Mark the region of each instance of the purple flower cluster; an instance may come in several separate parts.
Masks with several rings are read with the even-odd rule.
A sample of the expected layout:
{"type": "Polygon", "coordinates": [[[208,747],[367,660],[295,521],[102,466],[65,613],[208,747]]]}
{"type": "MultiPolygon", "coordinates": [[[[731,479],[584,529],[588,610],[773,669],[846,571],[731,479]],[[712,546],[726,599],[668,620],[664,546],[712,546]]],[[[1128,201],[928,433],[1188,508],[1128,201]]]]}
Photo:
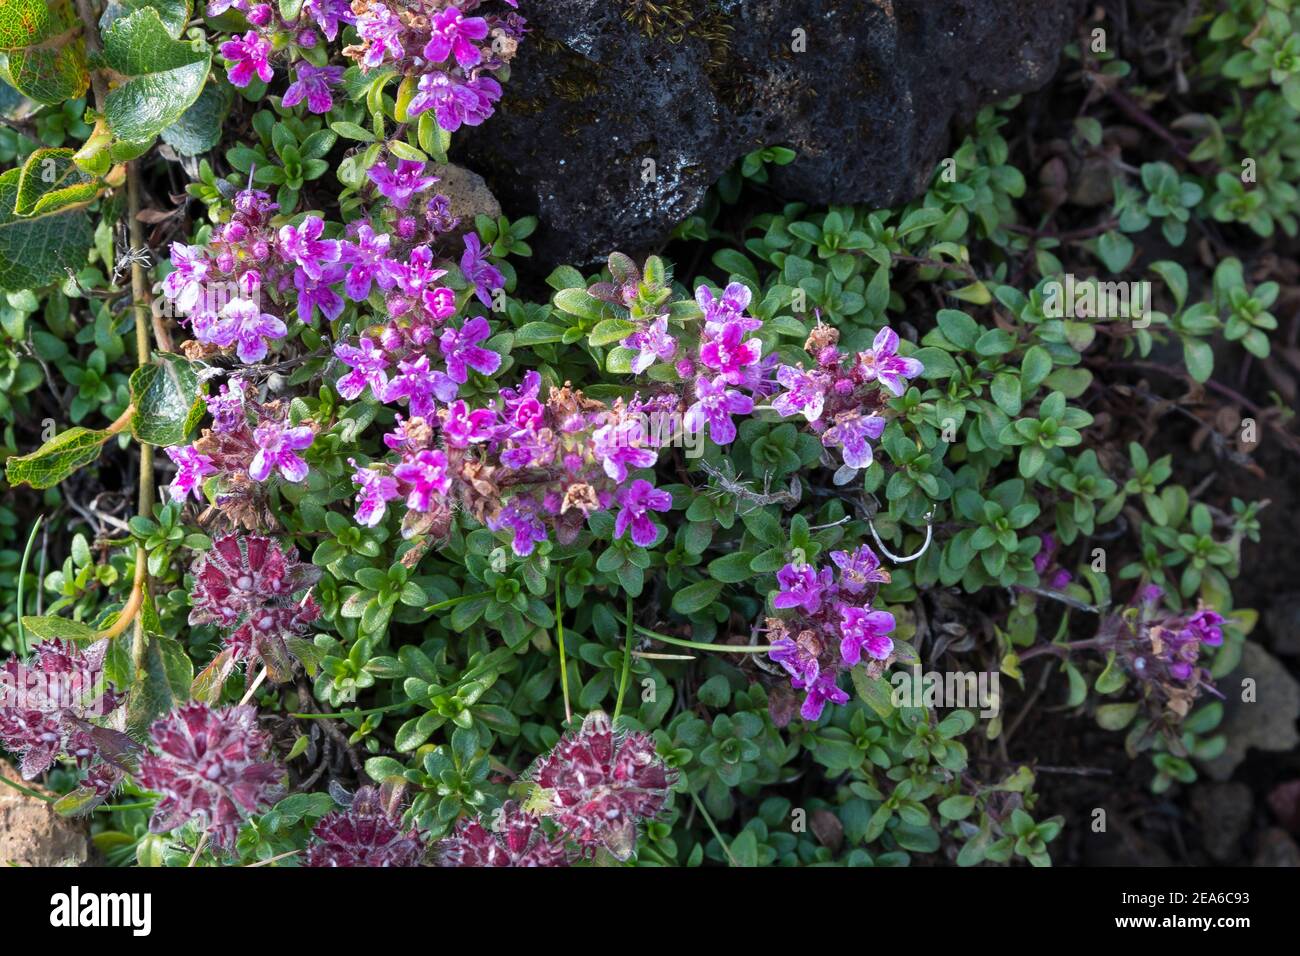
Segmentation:
{"type": "Polygon", "coordinates": [[[802,415],[827,449],[838,448],[846,470],[867,468],[873,461],[872,441],[879,439],[887,422],[880,414],[886,395],[901,396],[906,389],[906,380],[921,374],[924,369],[918,360],[898,355],[899,338],[890,328],[882,328],[876,335],[871,348],[848,356],[837,347],[838,331],[819,322],[804,347],[815,359],[815,367],[781,365],[777,370],[777,380],[783,391],[772,400],[772,407],[785,417],[802,415]]]}
{"type": "Polygon", "coordinates": [[[320,820],[312,830],[313,841],[307,850],[304,862],[307,867],[418,867],[425,851],[424,834],[417,829],[409,829],[402,826],[401,814],[386,789],[363,787],[356,792],[348,809],[331,812],[320,820]]]}
{"type": "MultiPolygon", "coordinates": [[[[462,126],[478,126],[491,116],[503,90],[493,74],[507,67],[525,33],[525,21],[516,13],[467,16],[483,4],[480,0],[357,0],[352,4],[359,43],[344,49],[344,54],[353,59],[366,71],[391,65],[400,74],[419,77],[416,90],[407,107],[408,115],[414,116],[432,110],[441,128],[452,133],[462,126]]],[[[514,9],[517,0],[503,0],[514,9]]]]}
{"type": "Polygon", "coordinates": [[[134,745],[125,735],[94,724],[92,720],[108,716],[122,704],[125,696],[110,690],[104,676],[104,660],[110,642],[100,641],[83,650],[70,642],[55,640],[40,643],[27,663],[13,656],[0,667],[0,745],[21,757],[20,772],[29,781],[48,770],[60,756],[74,760],[79,768],[90,770],[83,784],[103,797],[117,784],[125,769],[122,760],[134,745]]]}
{"type": "Polygon", "coordinates": [[[338,318],[344,301],[333,287],[343,281],[342,242],[323,238],[325,222],[309,214],[297,225],[273,226],[271,221],[279,207],[263,192],[248,187],[236,196],[230,221],[216,227],[207,247],[171,244],[172,271],[163,281],[163,291],[181,317],[189,321],[195,340],[218,349],[233,349],[240,361],[250,365],[266,358],[271,343],[287,334],[286,317],[294,313],[304,322],[311,323],[317,310],[330,319],[338,318]]]}
{"type": "MultiPolygon", "coordinates": [[[[177,467],[176,475],[168,486],[168,494],[174,500],[183,501],[192,496],[200,502],[205,500],[203,488],[207,478],[216,477],[216,500],[219,506],[231,496],[240,497],[254,492],[256,486],[276,478],[292,483],[302,483],[310,471],[301,454],[314,443],[315,429],[311,424],[292,425],[287,418],[287,410],[281,402],[258,403],[254,398],[252,389],[238,376],[233,376],[214,393],[204,397],[213,424],[191,445],[166,447],[165,451],[177,467]]],[[[252,529],[258,523],[245,523],[252,529]]]]}
{"type": "Polygon", "coordinates": [[[1224,643],[1223,616],[1202,604],[1192,613],[1176,613],[1163,609],[1159,604],[1164,591],[1154,585],[1147,585],[1138,596],[1138,618],[1135,628],[1122,627],[1119,632],[1132,638],[1123,644],[1131,671],[1150,687],[1155,688],[1166,701],[1168,707],[1182,716],[1186,714],[1201,688],[1212,688],[1210,672],[1199,663],[1203,648],[1218,648],[1224,643]]]}
{"type": "MultiPolygon", "coordinates": [[[[218,51],[226,61],[228,78],[235,87],[245,88],[255,79],[267,84],[274,78],[274,68],[271,61],[275,51],[286,48],[313,49],[324,39],[336,40],[341,26],[354,24],[356,20],[347,0],[306,0],[292,19],[285,18],[283,5],[252,0],[208,0],[207,15],[215,16],[230,9],[240,10],[252,28],[219,44],[218,51]]],[[[297,77],[284,94],[283,105],[291,107],[306,99],[309,111],[319,114],[328,113],[334,103],[332,89],[341,82],[344,68],[336,66],[317,66],[304,59],[293,64],[297,77]]]]}
{"type": "Polygon", "coordinates": [[[195,819],[218,848],[230,848],[244,818],[267,808],[282,795],[282,770],[270,760],[270,736],[258,728],[256,711],[250,705],[217,709],[192,701],[153,724],[150,734],[157,753],[142,756],[137,777],[141,785],[161,794],[148,828],[154,833],[167,833],[195,819]]]}
{"type": "Polygon", "coordinates": [[[466,818],[459,821],[452,834],[437,844],[437,863],[444,867],[557,867],[569,865],[569,853],[561,841],[548,837],[543,830],[538,815],[524,810],[515,801],[507,801],[496,816],[491,829],[478,820],[466,818]]]}
{"type": "Polygon", "coordinates": [[[201,554],[193,568],[195,583],[191,598],[190,626],[212,624],[226,631],[224,647],[230,650],[229,663],[263,661],[268,677],[278,684],[291,678],[294,659],[286,644],[288,638],[303,633],[321,612],[309,589],[321,575],[319,568],[299,562],[293,554],[268,537],[233,535],[216,538],[211,549],[201,554]],[[300,599],[294,596],[306,591],[300,599]]]}
{"type": "Polygon", "coordinates": [[[865,660],[873,676],[879,676],[893,657],[895,620],[891,613],[874,610],[871,605],[879,585],[891,579],[867,544],[852,552],[836,551],[829,554],[836,568],[818,568],[808,564],[786,564],[777,574],[779,590],[772,598],[775,609],[792,613],[788,618],[768,618],[768,629],[772,636],[770,658],[786,670],[795,689],[806,691],[800,714],[810,722],[819,719],[827,702],[845,704],[850,697],[837,686],[839,673],[865,660]]]}

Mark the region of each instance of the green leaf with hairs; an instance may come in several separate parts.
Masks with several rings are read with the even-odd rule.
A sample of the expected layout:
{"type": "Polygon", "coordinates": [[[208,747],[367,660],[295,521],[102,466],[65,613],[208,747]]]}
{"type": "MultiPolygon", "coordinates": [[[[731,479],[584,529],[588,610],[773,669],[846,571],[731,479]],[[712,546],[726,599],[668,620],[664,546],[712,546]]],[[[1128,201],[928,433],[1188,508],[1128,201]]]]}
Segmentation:
{"type": "Polygon", "coordinates": [[[136,408],[131,423],[132,433],[137,440],[160,446],[176,445],[185,442],[201,417],[204,407],[196,374],[190,363],[182,357],[171,354],[158,354],[153,363],[136,369],[131,375],[129,384],[132,402],[136,408]]]}
{"type": "Polygon", "coordinates": [[[104,33],[104,55],[108,66],[126,80],[107,94],[104,110],[110,128],[119,139],[129,143],[150,142],[164,129],[178,121],[198,98],[207,79],[211,55],[205,46],[172,38],[155,8],[145,7],[114,21],[104,33]]]}
{"type": "Polygon", "coordinates": [[[22,169],[15,168],[0,174],[0,292],[40,288],[63,276],[69,270],[75,271],[84,266],[94,235],[88,218],[81,209],[65,208],[26,217],[19,216],[16,211],[22,169]]]}
{"type": "Polygon", "coordinates": [[[37,489],[50,488],[62,481],[74,472],[97,459],[104,444],[113,434],[106,430],[93,430],[77,426],[57,435],[34,452],[27,455],[10,457],[6,462],[6,477],[11,485],[28,484],[37,489]]]}

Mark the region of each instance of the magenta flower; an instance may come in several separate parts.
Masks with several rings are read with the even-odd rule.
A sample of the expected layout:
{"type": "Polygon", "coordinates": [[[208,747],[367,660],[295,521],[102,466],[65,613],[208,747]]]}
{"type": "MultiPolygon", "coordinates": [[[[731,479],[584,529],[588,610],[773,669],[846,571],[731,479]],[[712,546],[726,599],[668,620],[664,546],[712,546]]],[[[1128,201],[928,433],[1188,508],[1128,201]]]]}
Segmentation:
{"type": "Polygon", "coordinates": [[[192,493],[197,500],[203,501],[202,483],[205,477],[216,474],[218,470],[209,456],[197,452],[192,445],[164,447],[164,451],[177,466],[177,474],[168,487],[169,494],[172,500],[183,501],[192,493]]]}
{"type": "Polygon", "coordinates": [[[824,670],[812,682],[806,683],[792,679],[792,685],[807,692],[800,710],[801,717],[808,721],[819,721],[826,704],[830,702],[842,705],[849,702],[849,695],[838,687],[836,670],[824,670]]]}
{"type": "Polygon", "coordinates": [[[219,52],[228,62],[228,78],[234,86],[242,88],[247,86],[255,74],[262,82],[269,82],[273,77],[273,70],[269,61],[272,50],[271,40],[261,38],[255,31],[247,31],[242,38],[234,37],[220,45],[219,52]]]}
{"type": "Polygon", "coordinates": [[[401,39],[406,27],[396,13],[383,3],[370,3],[364,12],[357,15],[355,23],[359,37],[364,41],[365,50],[361,64],[365,70],[373,69],[388,61],[400,59],[404,54],[401,39]]]}
{"type": "Polygon", "coordinates": [[[801,413],[810,423],[820,420],[824,406],[827,386],[826,375],[816,372],[809,372],[791,366],[781,365],[777,372],[777,381],[787,391],[771,400],[772,407],[785,418],[801,413]]]}
{"type": "Polygon", "coordinates": [[[858,366],[865,381],[878,381],[895,396],[902,396],[906,387],[905,379],[915,377],[925,371],[922,363],[916,359],[899,356],[897,352],[900,337],[888,327],[883,327],[875,336],[872,349],[858,353],[858,366]]]}
{"type": "Polygon", "coordinates": [[[431,417],[435,408],[435,399],[440,391],[446,396],[448,385],[450,390],[447,400],[455,397],[457,386],[443,372],[431,370],[427,355],[421,355],[413,360],[404,360],[399,362],[397,371],[379,396],[384,403],[391,403],[403,398],[408,399],[410,415],[426,418],[431,417]]]}
{"type": "Polygon", "coordinates": [[[493,519],[489,519],[488,526],[493,531],[508,529],[512,532],[512,549],[517,556],[524,557],[531,555],[537,544],[547,540],[546,527],[531,507],[521,504],[521,499],[516,497],[505,504],[493,519]]]}
{"type": "Polygon", "coordinates": [[[539,758],[527,775],[538,788],[534,795],[546,804],[541,814],[555,821],[566,838],[573,840],[583,852],[592,856],[602,845],[618,860],[627,860],[636,848],[638,823],[660,813],[677,776],[656,753],[653,738],[641,732],[616,733],[608,715],[597,710],[584,718],[580,731],[567,733],[546,756],[539,758]]]}
{"type": "Polygon", "coordinates": [[[730,416],[737,414],[747,414],[752,411],[754,404],[753,399],[727,387],[726,379],[722,376],[712,378],[702,375],[695,380],[696,401],[688,408],[683,421],[685,428],[692,433],[699,432],[707,423],[709,436],[716,445],[727,445],[736,439],[737,429],[730,416]]]}
{"type": "Polygon", "coordinates": [[[274,315],[262,312],[258,303],[252,299],[236,298],[227,303],[220,313],[224,321],[213,342],[225,346],[234,345],[239,359],[246,364],[258,362],[266,356],[269,350],[268,340],[281,338],[287,334],[287,328],[283,321],[274,315]]]}
{"type": "Polygon", "coordinates": [[[543,831],[538,816],[522,810],[515,801],[508,801],[501,807],[494,830],[488,830],[479,820],[461,819],[450,836],[439,842],[436,849],[438,866],[446,867],[555,867],[568,865],[568,854],[560,841],[549,839],[543,831]]]}
{"type": "Polygon", "coordinates": [[[408,485],[405,501],[408,508],[418,512],[430,512],[436,500],[444,499],[450,489],[451,480],[446,471],[447,465],[446,455],[442,451],[426,449],[419,452],[412,458],[403,462],[394,468],[392,477],[408,485]]]}
{"type": "Polygon", "coordinates": [[[332,41],[337,37],[340,25],[356,23],[356,19],[347,0],[305,0],[301,10],[314,20],[327,39],[332,41]]]}
{"type": "Polygon", "coordinates": [[[395,170],[390,170],[385,163],[377,163],[368,169],[367,174],[382,195],[389,199],[397,209],[405,210],[414,194],[421,192],[439,181],[439,177],[432,175],[425,175],[425,164],[419,161],[409,160],[399,160],[395,170]]]}
{"type": "Polygon", "coordinates": [[[654,466],[658,459],[658,451],[643,446],[646,437],[641,420],[633,418],[612,422],[599,428],[592,434],[591,451],[596,460],[600,462],[606,475],[618,482],[626,481],[629,468],[648,468],[654,466]]]}
{"type": "MultiPolygon", "coordinates": [[[[11,655],[0,667],[0,746],[21,757],[20,772],[28,781],[47,771],[61,754],[73,759],[84,769],[98,756],[113,761],[129,747],[129,740],[120,741],[117,733],[88,723],[92,719],[107,716],[123,703],[126,695],[113,692],[106,682],[103,665],[110,643],[102,640],[81,649],[71,642],[51,640],[38,644],[27,662],[11,655]]],[[[121,774],[111,774],[114,786],[121,774]]]]}
{"type": "Polygon", "coordinates": [[[758,338],[743,340],[746,330],[739,321],[729,321],[721,325],[717,334],[709,337],[700,347],[700,360],[702,364],[718,373],[720,378],[732,385],[740,384],[746,367],[756,364],[761,356],[762,344],[758,338]]]}
{"type": "Polygon", "coordinates": [[[431,38],[423,50],[424,57],[432,64],[442,63],[453,55],[460,66],[467,69],[476,65],[482,60],[482,53],[472,41],[485,39],[489,31],[487,20],[480,17],[465,18],[457,7],[450,5],[430,18],[431,38]]]}
{"type": "Polygon", "coordinates": [[[296,67],[296,79],[283,94],[282,105],[286,107],[294,107],[305,98],[310,112],[316,114],[324,114],[329,112],[333,105],[332,86],[341,82],[344,70],[342,66],[330,66],[318,67],[301,60],[296,67]]]}
{"type": "Polygon", "coordinates": [[[883,569],[878,558],[868,545],[863,544],[851,555],[844,551],[831,551],[829,557],[840,570],[839,584],[849,594],[862,594],[869,583],[888,583],[891,579],[889,572],[883,569]]]}
{"type": "Polygon", "coordinates": [[[712,291],[706,285],[700,285],[696,291],[696,301],[705,314],[705,322],[718,324],[739,320],[751,331],[762,324],[756,320],[742,317],[752,298],[751,290],[742,283],[732,282],[725,288],[721,297],[715,297],[712,291]]]}
{"type": "Polygon", "coordinates": [[[317,281],[321,281],[323,267],[330,263],[336,263],[341,259],[342,247],[338,240],[321,239],[325,223],[317,216],[307,215],[299,226],[285,225],[280,228],[278,235],[279,250],[286,260],[296,263],[307,277],[317,281]]]}
{"type": "Polygon", "coordinates": [[[891,613],[847,605],[839,607],[841,639],[840,649],[843,662],[850,666],[856,665],[861,658],[863,650],[874,660],[886,660],[893,649],[893,640],[887,635],[895,629],[895,619],[891,613]]]}
{"type": "Polygon", "coordinates": [[[440,349],[446,361],[447,373],[455,383],[467,382],[468,368],[487,376],[493,374],[500,366],[502,359],[498,353],[477,345],[491,336],[489,324],[482,316],[469,319],[460,330],[448,328],[443,331],[440,340],[440,349]]]}
{"type": "Polygon", "coordinates": [[[294,656],[288,649],[288,638],[304,633],[321,612],[309,589],[320,578],[320,569],[298,561],[294,552],[268,537],[229,534],[216,538],[210,550],[201,553],[193,568],[195,582],[188,621],[190,626],[213,625],[227,632],[222,642],[236,661],[263,662],[273,682],[282,683],[292,676],[294,656]]]}
{"type": "Polygon", "coordinates": [[[382,395],[387,385],[388,358],[386,353],[378,347],[372,338],[362,335],[355,347],[343,342],[335,343],[334,355],[352,370],[337,381],[336,389],[341,397],[350,401],[356,398],[369,386],[376,396],[382,395]]]}
{"type": "Polygon", "coordinates": [[[1208,608],[1201,608],[1188,620],[1186,630],[1198,643],[1211,647],[1221,646],[1224,638],[1222,628],[1224,621],[1223,616],[1208,608]]]}
{"type": "Polygon", "coordinates": [[[204,281],[208,275],[210,267],[202,247],[173,242],[170,251],[170,260],[174,270],[163,279],[163,289],[168,298],[172,300],[181,314],[189,314],[199,304],[204,292],[204,281]]]}
{"type": "Polygon", "coordinates": [[[442,418],[442,433],[449,447],[461,449],[466,448],[471,444],[485,442],[491,438],[496,422],[496,413],[490,409],[478,409],[471,411],[465,401],[459,400],[450,404],[442,418]]]}
{"type": "Polygon", "coordinates": [[[432,267],[432,251],[428,245],[422,245],[412,249],[405,264],[395,263],[390,260],[386,270],[388,277],[405,296],[419,297],[428,286],[446,274],[446,270],[432,267]]]}
{"type": "Polygon", "coordinates": [[[625,338],[620,344],[624,347],[639,351],[631,363],[631,371],[635,374],[640,374],[656,361],[670,361],[676,351],[676,340],[668,334],[668,320],[666,316],[659,316],[651,322],[625,338]]]}
{"type": "Polygon", "coordinates": [[[797,641],[789,637],[783,637],[772,642],[768,655],[771,660],[781,665],[791,677],[800,682],[797,686],[801,688],[815,681],[821,671],[818,649],[808,641],[797,641]]]}
{"type": "Polygon", "coordinates": [[[352,301],[364,301],[369,295],[373,283],[377,283],[381,288],[391,288],[392,280],[387,274],[387,267],[392,263],[387,257],[392,237],[386,233],[377,234],[369,223],[362,223],[356,227],[355,242],[343,242],[342,260],[350,265],[345,282],[345,292],[352,301]]]}
{"type": "Polygon", "coordinates": [[[469,232],[464,238],[465,250],[460,261],[461,270],[466,279],[474,285],[477,296],[485,307],[492,308],[493,304],[492,297],[494,291],[503,287],[505,281],[503,276],[488,260],[488,250],[484,248],[476,232],[469,232]]]}
{"type": "Polygon", "coordinates": [[[356,520],[363,526],[372,527],[378,524],[383,518],[386,511],[387,502],[401,496],[396,479],[372,469],[358,466],[355,459],[349,458],[348,462],[356,469],[351,481],[360,487],[357,498],[356,520]]]}
{"type": "Polygon", "coordinates": [[[408,105],[408,115],[415,116],[430,109],[434,110],[439,126],[449,132],[456,132],[462,125],[473,126],[480,125],[493,114],[495,102],[500,99],[502,92],[500,83],[485,74],[465,80],[440,71],[423,74],[418,84],[418,92],[408,105]]]}
{"type": "Polygon", "coordinates": [[[213,431],[219,433],[229,433],[246,428],[247,420],[245,409],[245,385],[238,377],[231,377],[228,382],[222,384],[216,394],[204,396],[207,411],[213,417],[213,431]]]}
{"type": "Polygon", "coordinates": [[[886,423],[884,418],[874,414],[863,417],[855,413],[843,417],[821,437],[826,447],[840,447],[844,464],[850,468],[861,469],[870,466],[873,460],[873,451],[868,441],[879,439],[884,430],[886,423]]]}
{"type": "Polygon", "coordinates": [[[401,813],[385,803],[385,793],[378,788],[368,786],[358,789],[349,808],[329,813],[318,822],[312,831],[313,841],[307,850],[304,862],[307,867],[418,867],[425,851],[422,831],[402,826],[401,813]]]}
{"type": "Polygon", "coordinates": [[[217,848],[230,848],[244,818],[271,806],[283,794],[281,769],[270,761],[270,736],[257,727],[256,711],[250,705],[217,709],[192,701],[154,723],[149,733],[159,754],[142,756],[137,777],[142,786],[162,794],[149,825],[150,833],[164,833],[177,829],[193,819],[198,821],[217,848]]]}
{"type": "Polygon", "coordinates": [[[345,303],[343,299],[331,286],[344,278],[345,266],[338,262],[326,264],[322,269],[319,281],[311,279],[302,268],[295,268],[293,280],[297,293],[297,313],[300,320],[306,324],[311,324],[314,319],[314,311],[318,308],[326,319],[332,321],[342,313],[345,303]]]}
{"type": "Polygon", "coordinates": [[[630,526],[632,542],[639,547],[650,547],[658,534],[658,529],[648,514],[650,510],[665,512],[671,509],[672,500],[670,493],[655,488],[649,481],[637,479],[627,488],[620,490],[616,496],[621,508],[616,520],[614,535],[615,539],[622,538],[630,526]]]}
{"type": "Polygon", "coordinates": [[[249,476],[256,481],[266,481],[274,470],[278,470],[285,481],[296,483],[306,479],[308,472],[307,463],[295,453],[313,444],[314,432],[309,426],[302,426],[285,428],[280,422],[264,421],[254,430],[254,439],[259,448],[249,467],[249,476]]]}
{"type": "Polygon", "coordinates": [[[773,599],[773,606],[778,609],[801,607],[809,614],[815,614],[820,610],[823,598],[832,583],[832,574],[829,569],[823,569],[820,573],[812,565],[788,563],[777,572],[777,579],[780,589],[773,599]]]}

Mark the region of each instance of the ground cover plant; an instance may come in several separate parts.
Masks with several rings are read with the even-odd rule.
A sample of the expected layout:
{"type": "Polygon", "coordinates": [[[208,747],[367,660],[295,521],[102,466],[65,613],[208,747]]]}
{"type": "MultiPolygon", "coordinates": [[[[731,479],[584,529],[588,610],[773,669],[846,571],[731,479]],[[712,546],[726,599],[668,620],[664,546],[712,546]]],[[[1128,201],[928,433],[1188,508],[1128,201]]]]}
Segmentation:
{"type": "MultiPolygon", "coordinates": [[[[1293,567],[1299,208],[1300,12],[1287,0],[1141,4],[1141,30],[1104,5],[1084,15],[1047,90],[983,109],[960,130],[922,195],[895,209],[784,203],[768,179],[798,151],[775,142],[747,156],[660,250],[612,249],[598,265],[533,262],[534,217],[471,208],[442,190],[463,171],[448,161],[462,127],[490,128],[529,30],[527,5],[507,0],[112,0],[0,1],[0,397],[6,482],[0,523],[0,744],[16,771],[0,781],[87,828],[93,861],[148,866],[891,866],[1101,863],[1116,831],[1187,863],[1291,852],[1300,809],[1296,755],[1240,767],[1267,822],[1217,855],[1197,801],[1259,745],[1232,713],[1269,706],[1294,746],[1294,683],[1283,668],[1262,701],[1257,604],[1273,602],[1293,567]]],[[[636,16],[672,18],[671,6],[637,5],[636,16]]],[[[1279,600],[1275,639],[1295,625],[1279,600]]]]}

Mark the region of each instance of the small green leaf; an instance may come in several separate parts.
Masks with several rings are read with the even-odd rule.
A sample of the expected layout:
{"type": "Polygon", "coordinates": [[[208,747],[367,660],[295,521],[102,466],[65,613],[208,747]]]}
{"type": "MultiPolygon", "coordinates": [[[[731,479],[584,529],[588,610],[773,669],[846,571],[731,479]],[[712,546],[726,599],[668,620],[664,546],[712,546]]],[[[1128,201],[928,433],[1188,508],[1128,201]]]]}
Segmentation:
{"type": "Polygon", "coordinates": [[[37,489],[51,488],[82,467],[99,458],[103,445],[112,435],[106,430],[92,430],[77,426],[57,435],[29,455],[9,457],[6,462],[6,477],[11,485],[26,483],[37,489]]]}
{"type": "Polygon", "coordinates": [[[130,391],[135,410],[131,424],[133,435],[140,441],[159,446],[174,445],[184,443],[203,413],[204,406],[195,372],[188,361],[178,355],[158,354],[154,363],[137,368],[130,378],[130,391]]]}

